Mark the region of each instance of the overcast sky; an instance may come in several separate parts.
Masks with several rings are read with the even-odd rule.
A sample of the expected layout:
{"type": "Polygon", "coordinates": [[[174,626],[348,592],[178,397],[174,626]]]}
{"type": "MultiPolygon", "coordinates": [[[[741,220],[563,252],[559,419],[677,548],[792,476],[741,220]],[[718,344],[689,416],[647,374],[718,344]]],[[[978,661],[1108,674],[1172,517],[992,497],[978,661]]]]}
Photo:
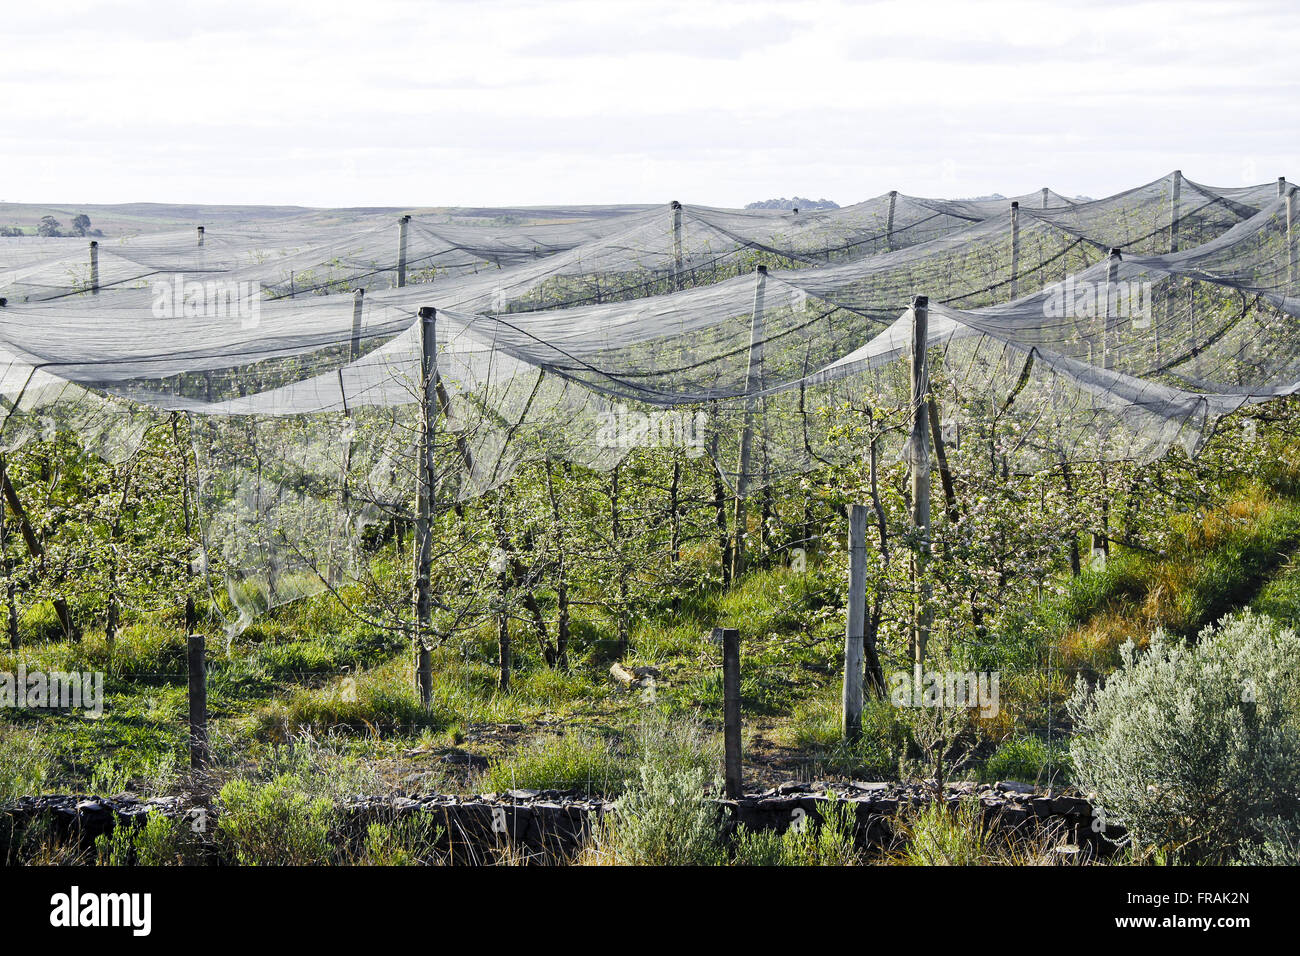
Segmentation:
{"type": "Polygon", "coordinates": [[[1300,2],[1071,3],[821,2],[526,2],[391,0],[89,3],[3,1],[0,90],[5,132],[0,154],[0,200],[65,203],[138,201],[317,205],[488,205],[681,201],[725,206],[796,194],[848,204],[895,188],[916,195],[959,197],[1051,187],[1067,194],[1106,195],[1181,167],[1192,180],[1225,187],[1300,175],[1300,2]]]}

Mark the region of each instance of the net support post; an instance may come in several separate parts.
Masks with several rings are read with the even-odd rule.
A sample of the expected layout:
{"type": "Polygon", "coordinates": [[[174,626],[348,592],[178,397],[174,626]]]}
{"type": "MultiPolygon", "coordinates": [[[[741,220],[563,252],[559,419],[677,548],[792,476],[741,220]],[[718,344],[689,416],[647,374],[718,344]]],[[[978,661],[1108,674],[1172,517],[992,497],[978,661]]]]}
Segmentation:
{"type": "Polygon", "coordinates": [[[363,322],[363,316],[365,289],[360,287],[354,291],[354,301],[349,356],[349,361],[355,361],[360,355],[361,337],[363,322]]]}
{"type": "Polygon", "coordinates": [[[886,251],[894,251],[893,238],[896,208],[898,194],[897,190],[891,190],[889,194],[889,201],[887,218],[886,239],[886,251]]]}
{"type": "Polygon", "coordinates": [[[842,732],[846,740],[853,741],[860,737],[863,700],[866,585],[866,553],[867,509],[865,505],[854,504],[850,507],[848,540],[849,552],[849,576],[847,602],[847,615],[844,650],[844,669],[842,699],[842,732]]]}
{"type": "Polygon", "coordinates": [[[416,623],[414,644],[417,684],[422,706],[429,707],[432,692],[431,655],[426,639],[431,627],[431,595],[432,511],[434,488],[434,445],[437,408],[436,384],[437,374],[436,308],[422,307],[418,311],[421,348],[421,359],[416,518],[414,549],[415,608],[416,623]]]}
{"type": "Polygon", "coordinates": [[[1123,254],[1119,248],[1110,248],[1108,255],[1108,264],[1105,290],[1104,311],[1102,326],[1102,368],[1109,369],[1114,367],[1116,349],[1112,348],[1112,340],[1117,337],[1118,304],[1117,299],[1118,273],[1123,254]]]}
{"type": "Polygon", "coordinates": [[[205,226],[200,225],[196,227],[197,241],[197,247],[204,247],[205,235],[205,226]]]}
{"type": "Polygon", "coordinates": [[[98,242],[93,240],[89,244],[90,288],[91,294],[98,294],[100,290],[99,275],[99,257],[98,242]]]}
{"type": "Polygon", "coordinates": [[[208,766],[209,756],[208,717],[206,677],[206,637],[201,634],[189,634],[187,638],[189,751],[191,770],[202,771],[208,766]]]}
{"type": "Polygon", "coordinates": [[[682,287],[683,257],[682,228],[682,207],[679,201],[673,200],[670,205],[672,212],[672,222],[673,268],[673,285],[674,291],[680,291],[682,287]]]}
{"type": "MultiPolygon", "coordinates": [[[[1285,205],[1286,215],[1286,243],[1288,251],[1288,270],[1287,275],[1288,287],[1293,286],[1300,276],[1300,256],[1297,249],[1294,226],[1298,199],[1296,186],[1291,186],[1287,192],[1285,205]]],[[[1289,294],[1295,291],[1289,289],[1289,294]]]]}
{"type": "Polygon", "coordinates": [[[1018,298],[1018,288],[1020,253],[1019,203],[1013,200],[1010,204],[1011,243],[1010,283],[1009,289],[1010,299],[1018,298]]]}
{"type": "Polygon", "coordinates": [[[1279,176],[1277,180],[1277,194],[1279,198],[1284,198],[1287,193],[1287,181],[1285,176],[1279,176]]]}
{"type": "Polygon", "coordinates": [[[762,389],[763,371],[762,345],[764,338],[765,285],[767,274],[766,266],[758,265],[755,275],[755,288],[751,324],[751,336],[747,371],[745,408],[739,450],[733,524],[735,540],[732,556],[732,582],[744,571],[746,560],[747,507],[746,500],[749,492],[753,435],[753,424],[756,403],[752,394],[762,389]]]}
{"type": "Polygon", "coordinates": [[[917,595],[913,629],[912,656],[914,668],[923,667],[931,628],[930,585],[926,576],[930,555],[930,476],[928,404],[926,398],[929,389],[928,348],[928,296],[919,295],[914,297],[912,305],[912,335],[910,361],[912,426],[909,442],[911,473],[912,521],[918,537],[913,564],[917,595]]]}
{"type": "Polygon", "coordinates": [[[1181,170],[1175,170],[1172,175],[1171,204],[1170,244],[1170,252],[1178,252],[1179,246],[1180,212],[1181,198],[1182,176],[1181,170]]]}
{"type": "Polygon", "coordinates": [[[411,215],[404,215],[399,219],[398,256],[396,282],[397,287],[401,288],[406,285],[407,269],[408,228],[411,220],[411,215]]]}
{"type": "Polygon", "coordinates": [[[738,799],[743,793],[741,738],[740,665],[739,630],[732,628],[714,628],[713,640],[722,645],[724,716],[724,775],[726,796],[730,799],[738,799]]]}
{"type": "Polygon", "coordinates": [[[1041,192],[1041,208],[1046,209],[1049,205],[1049,187],[1042,187],[1041,192]]]}

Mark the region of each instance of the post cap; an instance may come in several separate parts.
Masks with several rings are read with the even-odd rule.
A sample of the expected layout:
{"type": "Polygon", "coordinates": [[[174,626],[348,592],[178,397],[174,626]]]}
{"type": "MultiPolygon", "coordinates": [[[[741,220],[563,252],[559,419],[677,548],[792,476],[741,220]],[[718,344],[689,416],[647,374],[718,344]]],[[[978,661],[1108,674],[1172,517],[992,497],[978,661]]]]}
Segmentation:
{"type": "Polygon", "coordinates": [[[766,265],[759,264],[756,268],[757,273],[764,275],[766,275],[768,270],[766,265]]]}
{"type": "Polygon", "coordinates": [[[0,308],[7,307],[7,298],[0,297],[0,308]]]}
{"type": "Polygon", "coordinates": [[[1117,247],[1111,247],[1108,252],[1108,256],[1111,258],[1118,259],[1122,258],[1122,250],[1117,247]]]}
{"type": "Polygon", "coordinates": [[[670,203],[670,208],[677,210],[682,208],[682,204],[676,200],[672,200],[670,203]]]}
{"type": "Polygon", "coordinates": [[[89,244],[91,248],[97,248],[98,244],[99,243],[95,240],[91,240],[89,244]]]}
{"type": "Polygon", "coordinates": [[[365,288],[358,288],[354,290],[354,296],[359,298],[365,295],[365,288]]]}
{"type": "Polygon", "coordinates": [[[419,307],[418,314],[421,319],[433,319],[436,315],[436,309],[433,307],[419,307]]]}
{"type": "Polygon", "coordinates": [[[1019,201],[1011,201],[1010,205],[1012,209],[1019,209],[1019,201]]]}
{"type": "Polygon", "coordinates": [[[205,232],[205,226],[199,224],[196,228],[199,233],[201,233],[205,232]]]}
{"type": "Polygon", "coordinates": [[[799,206],[798,208],[797,206],[792,208],[792,212],[797,215],[799,212],[799,206]]]}
{"type": "Polygon", "coordinates": [[[400,218],[399,222],[404,224],[410,222],[412,217],[407,213],[400,218]]]}
{"type": "Polygon", "coordinates": [[[928,295],[916,295],[913,299],[913,308],[923,308],[928,307],[928,295]]]}

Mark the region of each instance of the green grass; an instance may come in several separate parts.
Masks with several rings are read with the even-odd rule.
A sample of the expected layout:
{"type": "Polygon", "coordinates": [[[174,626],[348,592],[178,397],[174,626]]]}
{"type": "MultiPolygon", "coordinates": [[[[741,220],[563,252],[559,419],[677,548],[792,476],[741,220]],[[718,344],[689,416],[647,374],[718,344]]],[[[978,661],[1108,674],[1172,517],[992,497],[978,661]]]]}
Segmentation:
{"type": "Polygon", "coordinates": [[[1068,777],[1069,769],[1068,747],[1060,740],[1050,744],[1044,739],[1034,736],[1026,736],[1004,741],[984,763],[981,779],[990,782],[1001,780],[1011,780],[1044,787],[1061,782],[1068,777]]]}
{"type": "Polygon", "coordinates": [[[609,741],[595,734],[577,732],[533,738],[508,756],[493,760],[486,773],[485,784],[493,793],[515,789],[574,789],[587,793],[617,794],[625,787],[628,771],[628,762],[609,741]]]}

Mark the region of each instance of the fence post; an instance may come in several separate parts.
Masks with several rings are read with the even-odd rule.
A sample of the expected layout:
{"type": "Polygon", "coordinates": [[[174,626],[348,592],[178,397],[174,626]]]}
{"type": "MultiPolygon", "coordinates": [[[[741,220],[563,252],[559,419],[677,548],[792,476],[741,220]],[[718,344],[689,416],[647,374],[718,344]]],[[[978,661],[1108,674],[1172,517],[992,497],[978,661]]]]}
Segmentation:
{"type": "Polygon", "coordinates": [[[741,745],[740,678],[739,630],[731,628],[714,628],[714,640],[722,643],[723,659],[725,781],[726,797],[733,799],[739,798],[743,792],[741,745]]]}
{"type": "Polygon", "coordinates": [[[397,271],[397,287],[401,288],[406,285],[407,259],[408,226],[411,219],[411,215],[404,215],[399,220],[398,258],[397,271]]]}
{"type": "Polygon", "coordinates": [[[746,558],[745,536],[747,529],[746,499],[749,492],[749,475],[751,464],[753,422],[755,403],[752,393],[762,388],[763,370],[764,309],[766,266],[760,264],[756,269],[755,289],[751,323],[751,337],[747,369],[745,410],[740,445],[733,524],[735,537],[733,552],[732,577],[733,582],[744,571],[746,558]]]}
{"type": "Polygon", "coordinates": [[[414,566],[416,618],[415,639],[417,684],[422,704],[427,707],[431,699],[431,653],[425,642],[425,636],[431,626],[430,566],[431,562],[431,523],[434,487],[434,444],[437,409],[436,384],[437,376],[436,353],[436,309],[422,306],[419,310],[421,348],[420,423],[418,446],[416,518],[414,566]]]}
{"type": "Polygon", "coordinates": [[[1020,249],[1019,206],[1018,201],[1011,201],[1010,206],[1011,238],[1010,295],[1012,299],[1018,298],[1018,277],[1019,271],[1020,249]]]}
{"type": "Polygon", "coordinates": [[[680,291],[682,287],[681,276],[683,269],[682,222],[682,207],[679,201],[674,200],[670,203],[672,211],[673,245],[674,268],[673,277],[675,291],[680,291]]]}
{"type": "Polygon", "coordinates": [[[1049,201],[1049,187],[1042,187],[1041,192],[1041,208],[1048,209],[1049,201]]]}
{"type": "Polygon", "coordinates": [[[867,510],[866,505],[852,504],[849,516],[849,573],[842,701],[842,731],[845,738],[852,741],[860,737],[863,700],[866,582],[866,544],[867,510]]]}
{"type": "Polygon", "coordinates": [[[928,296],[914,296],[912,307],[913,329],[910,358],[912,423],[910,442],[912,518],[919,540],[914,559],[915,580],[918,586],[912,653],[914,667],[923,666],[931,627],[930,586],[924,579],[930,553],[930,471],[928,406],[926,395],[929,389],[928,372],[928,296]]]}
{"type": "Polygon", "coordinates": [[[99,268],[98,245],[97,241],[92,240],[89,244],[90,282],[90,290],[92,294],[98,294],[100,290],[99,281],[99,268]]]}
{"type": "Polygon", "coordinates": [[[197,247],[204,247],[205,233],[205,227],[201,225],[196,227],[197,239],[197,247]]]}
{"type": "Polygon", "coordinates": [[[1287,190],[1287,182],[1285,176],[1279,176],[1277,182],[1277,195],[1279,199],[1285,197],[1287,190]]]}
{"type": "Polygon", "coordinates": [[[191,633],[187,638],[190,766],[192,770],[201,770],[207,767],[209,760],[209,743],[207,721],[206,658],[205,635],[191,633]]]}

